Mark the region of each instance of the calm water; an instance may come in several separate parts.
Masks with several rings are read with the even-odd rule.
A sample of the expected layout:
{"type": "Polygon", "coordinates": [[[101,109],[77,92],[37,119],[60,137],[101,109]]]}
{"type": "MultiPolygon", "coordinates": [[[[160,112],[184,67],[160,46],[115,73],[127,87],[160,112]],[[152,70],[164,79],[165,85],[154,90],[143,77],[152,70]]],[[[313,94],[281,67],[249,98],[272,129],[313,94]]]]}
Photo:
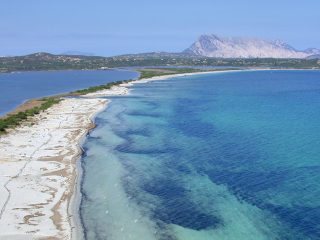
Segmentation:
{"type": "Polygon", "coordinates": [[[84,178],[82,187],[83,197],[81,212],[87,239],[136,240],[162,239],[167,240],[229,240],[320,239],[320,71],[261,71],[259,72],[222,73],[172,79],[133,86],[132,95],[114,98],[108,109],[97,117],[98,127],[91,133],[85,145],[86,155],[82,160],[84,171],[84,178]]]}
{"type": "Polygon", "coordinates": [[[37,98],[62,93],[64,93],[92,86],[103,84],[107,82],[134,78],[138,76],[138,74],[134,72],[119,70],[110,70],[106,71],[51,71],[29,72],[5,73],[0,73],[0,116],[12,110],[19,105],[29,99],[37,98]]]}

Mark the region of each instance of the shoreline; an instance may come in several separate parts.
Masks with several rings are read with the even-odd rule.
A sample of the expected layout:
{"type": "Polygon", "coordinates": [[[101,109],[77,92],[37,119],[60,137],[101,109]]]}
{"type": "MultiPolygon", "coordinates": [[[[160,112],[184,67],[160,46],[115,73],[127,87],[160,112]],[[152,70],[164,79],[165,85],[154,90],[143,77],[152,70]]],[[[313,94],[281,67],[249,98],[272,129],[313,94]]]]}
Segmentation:
{"type": "MultiPolygon", "coordinates": [[[[225,70],[219,70],[219,69],[211,71],[204,71],[189,73],[182,73],[157,76],[160,77],[179,77],[176,75],[184,74],[182,75],[189,74],[194,75],[200,74],[222,72],[227,72],[248,71],[302,71],[320,71],[320,69],[313,69],[287,68],[241,68],[243,69],[225,70]]],[[[70,96],[70,92],[64,92],[66,93],[61,93],[50,95],[43,96],[39,98],[33,98],[24,100],[23,102],[2,115],[0,115],[0,119],[2,119],[8,116],[9,115],[14,114],[20,111],[23,111],[26,107],[28,110],[28,105],[32,105],[35,102],[41,102],[41,99],[55,97],[61,97],[61,98],[70,96]]],[[[105,70],[95,69],[75,69],[75,71],[103,71],[105,70]]],[[[51,71],[73,71],[73,69],[70,69],[66,70],[40,70],[35,72],[44,71],[42,72],[51,71]]],[[[130,71],[125,68],[111,68],[106,70],[115,70],[115,71],[119,70],[130,71]]],[[[34,72],[32,71],[19,71],[15,72],[9,72],[11,73],[30,72],[34,72]]],[[[136,79],[135,81],[146,80],[144,79],[136,79]]]]}
{"type": "Polygon", "coordinates": [[[75,239],[80,240],[84,239],[84,234],[82,221],[80,211],[79,211],[81,204],[82,195],[81,191],[81,187],[83,175],[83,169],[80,161],[84,153],[83,147],[82,147],[85,142],[87,137],[90,133],[96,126],[95,123],[95,119],[99,113],[103,112],[107,107],[110,102],[111,101],[107,100],[104,106],[99,110],[95,112],[89,117],[91,121],[91,127],[87,129],[87,131],[81,138],[78,143],[78,146],[80,154],[75,160],[76,176],[74,186],[74,191],[70,199],[69,210],[68,214],[70,215],[71,231],[72,231],[71,235],[71,239],[75,239]]]}
{"type": "Polygon", "coordinates": [[[9,131],[6,135],[0,136],[0,183],[4,185],[0,187],[0,239],[21,239],[26,236],[35,239],[45,238],[72,239],[83,239],[84,234],[79,209],[81,202],[81,186],[83,170],[81,164],[82,146],[88,134],[95,126],[94,121],[97,115],[108,107],[110,100],[104,97],[130,94],[130,87],[135,84],[144,83],[172,78],[188,76],[218,73],[275,70],[277,69],[247,69],[243,70],[227,70],[172,74],[137,80],[127,83],[122,83],[113,87],[77,97],[64,98],[61,102],[55,105],[36,116],[32,117],[31,123],[27,122],[15,129],[9,131]],[[38,196],[23,199],[26,195],[34,193],[38,196]]]}
{"type": "Polygon", "coordinates": [[[31,238],[36,239],[45,238],[72,239],[74,235],[78,236],[76,232],[79,228],[75,208],[77,207],[76,200],[78,190],[79,172],[77,168],[77,163],[82,153],[81,146],[89,130],[93,128],[93,117],[107,106],[108,100],[94,98],[90,99],[82,99],[68,98],[33,118],[33,125],[27,123],[11,131],[7,135],[0,137],[0,171],[1,175],[0,182],[4,184],[0,188],[0,206],[1,210],[0,221],[0,239],[12,239],[31,238]]]}

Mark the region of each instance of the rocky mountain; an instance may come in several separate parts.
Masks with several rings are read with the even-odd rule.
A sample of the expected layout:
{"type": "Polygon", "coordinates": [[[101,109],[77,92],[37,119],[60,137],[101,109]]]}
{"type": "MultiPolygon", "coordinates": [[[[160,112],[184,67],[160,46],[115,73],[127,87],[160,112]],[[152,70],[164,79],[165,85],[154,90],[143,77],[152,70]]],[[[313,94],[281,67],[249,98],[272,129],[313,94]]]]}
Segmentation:
{"type": "Polygon", "coordinates": [[[320,55],[320,49],[312,48],[308,48],[308,49],[304,51],[307,53],[313,55],[320,55]]]}
{"type": "Polygon", "coordinates": [[[284,42],[278,40],[274,41],[252,38],[230,37],[220,37],[216,35],[213,34],[209,35],[203,35],[199,37],[200,38],[182,53],[193,55],[209,57],[226,58],[306,58],[312,55],[319,54],[320,50],[318,49],[312,48],[302,51],[297,50],[291,46],[284,42]]]}
{"type": "Polygon", "coordinates": [[[309,56],[306,58],[310,60],[313,59],[320,59],[320,54],[316,54],[314,55],[309,56]]]}

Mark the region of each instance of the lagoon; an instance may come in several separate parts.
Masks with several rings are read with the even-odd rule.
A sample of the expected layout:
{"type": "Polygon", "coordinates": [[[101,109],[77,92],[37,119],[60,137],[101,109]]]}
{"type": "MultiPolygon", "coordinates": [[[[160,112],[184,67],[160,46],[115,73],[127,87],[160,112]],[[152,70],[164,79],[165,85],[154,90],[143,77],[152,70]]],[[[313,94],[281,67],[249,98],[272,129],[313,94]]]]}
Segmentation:
{"type": "Polygon", "coordinates": [[[42,71],[26,72],[0,73],[0,116],[9,112],[24,102],[30,99],[38,98],[72,91],[103,84],[114,81],[132,79],[138,77],[138,73],[132,71],[120,70],[89,70],[87,71],[73,70],[67,71],[42,71]]]}

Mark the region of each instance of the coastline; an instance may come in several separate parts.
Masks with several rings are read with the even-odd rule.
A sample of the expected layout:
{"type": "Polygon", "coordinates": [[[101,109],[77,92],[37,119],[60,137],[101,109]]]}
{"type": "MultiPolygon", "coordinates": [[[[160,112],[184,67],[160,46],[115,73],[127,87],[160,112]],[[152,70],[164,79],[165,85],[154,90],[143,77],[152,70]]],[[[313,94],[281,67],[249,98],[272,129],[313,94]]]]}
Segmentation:
{"type": "Polygon", "coordinates": [[[95,112],[90,116],[91,125],[83,135],[77,144],[80,154],[76,157],[75,162],[76,175],[74,184],[73,189],[74,187],[73,193],[70,199],[70,205],[69,203],[68,213],[70,217],[71,231],[71,239],[75,239],[80,240],[84,239],[84,234],[79,210],[81,203],[81,183],[83,175],[83,170],[81,164],[81,158],[84,152],[82,146],[86,140],[86,138],[92,129],[93,130],[96,126],[94,121],[97,115],[105,110],[108,106],[109,100],[107,100],[104,106],[95,112]]]}
{"type": "Polygon", "coordinates": [[[88,133],[94,126],[94,120],[98,113],[105,109],[110,101],[101,97],[129,94],[131,85],[152,81],[165,80],[174,77],[179,77],[206,74],[230,72],[277,70],[275,69],[250,69],[246,70],[213,71],[175,74],[142,79],[120,84],[111,88],[83,95],[79,98],[65,98],[59,103],[32,118],[33,124],[27,122],[21,126],[0,137],[0,183],[7,186],[0,186],[0,239],[24,239],[28,238],[37,239],[49,238],[56,239],[82,239],[83,235],[81,222],[78,211],[81,199],[80,186],[82,175],[82,169],[79,160],[82,152],[81,146],[88,133]],[[25,196],[34,193],[38,198],[29,198],[25,196]],[[9,199],[3,197],[7,189],[9,194],[9,199]],[[3,235],[9,231],[9,235],[3,235]],[[60,186],[63,192],[59,191],[60,186]],[[31,138],[32,142],[28,144],[31,138]]]}
{"type": "Polygon", "coordinates": [[[96,113],[105,108],[109,101],[101,99],[82,99],[71,98],[63,100],[58,104],[32,118],[33,122],[29,122],[11,131],[6,135],[0,137],[0,166],[1,178],[0,201],[1,205],[0,222],[0,239],[17,239],[26,238],[39,239],[43,238],[64,239],[71,239],[77,224],[73,215],[73,211],[77,189],[78,171],[76,164],[82,152],[80,145],[87,133],[94,126],[92,120],[96,113]]]}

